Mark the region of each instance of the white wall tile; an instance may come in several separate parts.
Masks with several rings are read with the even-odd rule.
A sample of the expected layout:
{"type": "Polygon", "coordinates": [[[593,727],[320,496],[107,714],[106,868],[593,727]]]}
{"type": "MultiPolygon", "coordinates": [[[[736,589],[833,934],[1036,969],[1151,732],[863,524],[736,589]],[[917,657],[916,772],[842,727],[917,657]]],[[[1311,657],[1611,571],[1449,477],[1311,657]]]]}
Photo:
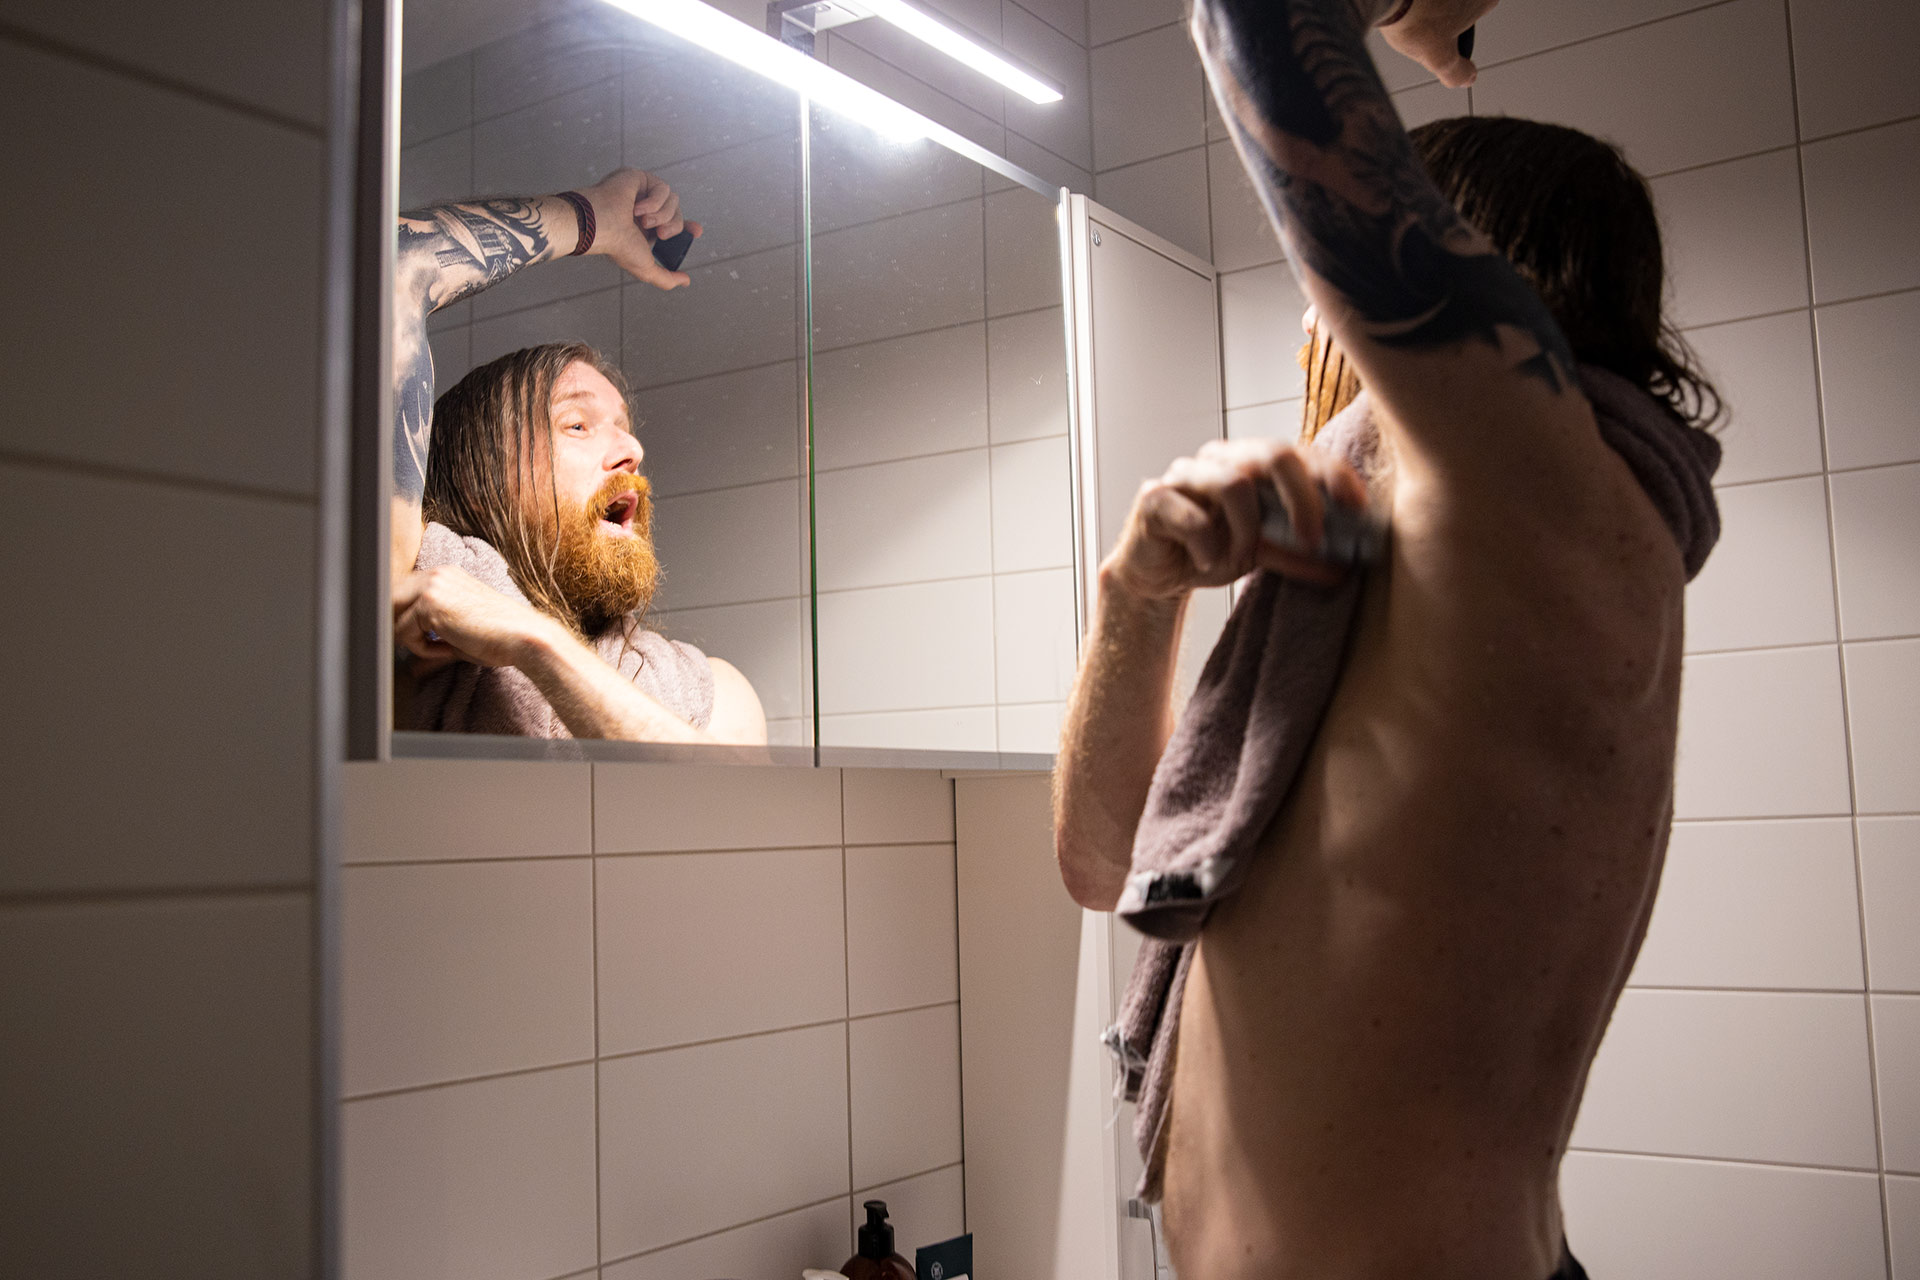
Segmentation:
{"type": "Polygon", "coordinates": [[[602,853],[638,853],[840,845],[841,839],[840,784],[837,771],[806,768],[749,768],[721,765],[601,765],[594,765],[595,852],[602,853]]]}
{"type": "Polygon", "coordinates": [[[1436,81],[1396,92],[1391,97],[1405,129],[1412,130],[1430,122],[1472,114],[1469,109],[1469,93],[1465,90],[1450,89],[1436,81]]]}
{"type": "Polygon", "coordinates": [[[814,368],[815,466],[827,470],[983,446],[988,442],[988,378],[986,325],[974,323],[819,354],[814,368]]]}
{"type": "Polygon", "coordinates": [[[1920,1275],[1920,1178],[1890,1176],[1885,1179],[1888,1217],[1892,1247],[1892,1280],[1913,1280],[1920,1275]]]}
{"type": "Polygon", "coordinates": [[[799,481],[778,481],[659,500],[655,503],[654,540],[662,572],[655,604],[664,610],[783,598],[804,592],[802,561],[801,489],[799,481]]]}
{"type": "Polygon", "coordinates": [[[848,1192],[847,1033],[840,1024],[607,1060],[600,1065],[600,1223],[602,1256],[614,1258],[665,1246],[848,1192]]]}
{"type": "Polygon", "coordinates": [[[562,1274],[592,1266],[596,1258],[594,1193],[595,1110],[593,1066],[583,1065],[348,1102],[342,1107],[342,1196],[344,1272],[358,1280],[513,1280],[562,1274]]]}
{"type": "Polygon", "coordinates": [[[1722,536],[1701,573],[1688,587],[1686,602],[1686,647],[1689,652],[1828,642],[1836,639],[1825,482],[1817,476],[1719,489],[1716,495],[1722,520],[1722,536]]]}
{"type": "Polygon", "coordinates": [[[621,68],[617,42],[624,33],[623,19],[610,12],[580,9],[479,46],[473,53],[472,92],[475,117],[484,120],[556,98],[578,87],[611,79],[621,68]]]}
{"type": "Polygon", "coordinates": [[[1009,133],[1006,140],[1006,155],[1009,160],[1055,187],[1065,187],[1075,193],[1090,194],[1094,184],[1094,175],[1017,134],[1009,133]]]}
{"type": "MultiPolygon", "coordinates": [[[[179,10],[139,9],[130,12],[111,0],[15,0],[7,5],[7,23],[167,78],[177,80],[293,118],[317,129],[326,124],[330,8],[313,0],[301,0],[264,12],[254,5],[221,0],[196,5],[188,22],[179,10]]],[[[79,77],[78,65],[70,62],[69,76],[79,77]]],[[[228,197],[246,193],[226,191],[228,197]]]]}
{"type": "Polygon", "coordinates": [[[1920,83],[1912,74],[1911,51],[1920,47],[1920,9],[1901,0],[1791,0],[1795,69],[1803,136],[1812,138],[1920,114],[1920,83]]]}
{"type": "Polygon", "coordinates": [[[1804,147],[1807,214],[1815,299],[1822,303],[1920,286],[1920,246],[1911,234],[1913,209],[1920,204],[1920,120],[1827,140],[1804,147]]]}
{"type": "MultiPolygon", "coordinates": [[[[1088,44],[1089,6],[1086,0],[1023,0],[1019,7],[1040,17],[1058,30],[1084,45],[1088,44]]],[[[1004,0],[1004,4],[1012,4],[1014,0],[1004,0]]]]}
{"type": "Polygon", "coordinates": [[[1294,357],[1304,340],[1300,322],[1307,305],[1288,264],[1278,263],[1219,276],[1225,396],[1227,409],[1300,397],[1303,393],[1304,376],[1294,357]]]}
{"type": "Polygon", "coordinates": [[[1652,175],[1793,144],[1795,137],[1785,8],[1772,0],[1735,0],[1679,17],[1509,63],[1485,67],[1473,88],[1474,109],[1478,114],[1516,116],[1571,126],[1620,144],[1634,168],[1652,175]]]}
{"type": "Polygon", "coordinates": [[[471,332],[468,325],[428,332],[428,338],[435,388],[441,389],[450,387],[460,380],[474,366],[471,357],[471,332]]]}
{"type": "Polygon", "coordinates": [[[1920,919],[1920,817],[1864,818],[1857,821],[1869,969],[1874,989],[1920,993],[1920,930],[1914,927],[1920,919]]]}
{"type": "Polygon", "coordinates": [[[995,444],[1066,434],[1068,427],[1067,361],[1063,309],[1058,306],[988,321],[989,435],[995,444]]]}
{"type": "Polygon", "coordinates": [[[344,773],[344,814],[343,859],[347,864],[438,859],[518,858],[579,855],[591,852],[591,777],[589,764],[531,762],[396,760],[391,762],[347,764],[344,773]]]}
{"type": "Polygon", "coordinates": [[[797,257],[793,248],[782,248],[702,266],[687,263],[691,286],[666,292],[636,282],[621,289],[623,344],[620,363],[632,386],[639,388],[796,359],[802,354],[803,323],[797,307],[797,257]]]}
{"type": "Polygon", "coordinates": [[[1114,169],[1104,169],[1097,175],[1095,194],[1100,203],[1206,261],[1212,259],[1206,146],[1197,147],[1114,169]]]}
{"type": "Polygon", "coordinates": [[[1077,634],[1073,574],[1069,567],[995,577],[995,639],[998,702],[1011,704],[1065,701],[1077,667],[1077,634]]]}
{"type": "Polygon", "coordinates": [[[1303,412],[1303,398],[1297,398],[1278,402],[1229,410],[1225,415],[1227,436],[1231,439],[1273,439],[1292,440],[1298,436],[1303,412]]]}
{"type": "Polygon", "coordinates": [[[621,348],[621,292],[616,289],[608,289],[475,321],[472,327],[471,360],[476,367],[515,350],[551,342],[582,341],[609,358],[616,358],[621,348]]]}
{"type": "Polygon", "coordinates": [[[847,998],[849,1013],[855,1017],[958,1000],[958,986],[954,854],[952,844],[854,847],[846,850],[847,998]]]}
{"type": "Polygon", "coordinates": [[[1475,59],[1483,67],[1665,18],[1700,5],[1700,0],[1584,0],[1580,3],[1554,3],[1527,5],[1504,5],[1482,17],[1475,59]]]}
{"type": "Polygon", "coordinates": [[[1642,986],[1858,989],[1863,986],[1860,927],[1851,822],[1844,818],[1805,821],[1680,824],[1675,827],[1649,931],[1629,982],[1642,986]]]}
{"type": "Polygon", "coordinates": [[[1212,262],[1223,273],[1280,261],[1284,255],[1277,236],[1232,142],[1211,142],[1206,149],[1210,199],[1212,262]]]}
{"type": "Polygon", "coordinates": [[[992,571],[993,525],[987,449],[972,450],[819,473],[815,479],[818,585],[823,592],[983,574],[992,571]]]}
{"type": "Polygon", "coordinates": [[[1571,1141],[1574,1147],[1872,1169],[1876,1163],[1863,996],[1629,990],[1623,994],[1596,1059],[1571,1141]]]}
{"type": "Polygon", "coordinates": [[[981,578],[822,594],[819,599],[819,681],[822,713],[837,715],[881,711],[987,705],[993,702],[991,578],[981,578]]]}
{"type": "Polygon", "coordinates": [[[1920,365],[1908,357],[1920,344],[1920,295],[1919,291],[1822,308],[1815,312],[1819,341],[1821,378],[1830,465],[1836,469],[1920,460],[1920,365]]]}
{"type": "Polygon", "coordinates": [[[896,1226],[895,1250],[910,1260],[915,1258],[916,1249],[943,1242],[965,1233],[964,1178],[962,1169],[957,1166],[860,1191],[851,1198],[852,1223],[856,1230],[865,1220],[863,1202],[876,1198],[887,1203],[890,1221],[896,1226]]]}
{"type": "Polygon", "coordinates": [[[1865,813],[1920,813],[1920,688],[1920,640],[1845,645],[1851,740],[1858,812],[1865,813]]]}
{"type": "Polygon", "coordinates": [[[822,715],[820,733],[823,746],[992,752],[996,749],[995,709],[991,704],[935,710],[822,715]]]}
{"type": "MultiPolygon", "coordinates": [[[[1062,305],[1064,291],[1056,202],[1023,187],[990,195],[985,201],[987,294],[987,313],[993,317],[1062,305]]],[[[1091,181],[1075,190],[1091,190],[1091,181]]],[[[1011,156],[1017,164],[1026,162],[1011,156]]]]}
{"type": "MultiPolygon", "coordinates": [[[[17,255],[9,270],[8,296],[32,302],[0,311],[0,447],[17,452],[305,494],[314,491],[319,328],[322,156],[318,139],[8,41],[0,49],[0,166],[34,188],[33,252],[17,255]],[[101,211],[122,205],[131,191],[141,192],[141,216],[119,219],[110,239],[100,236],[101,211]],[[273,225],[272,236],[240,237],[209,253],[211,227],[273,225]]],[[[246,43],[279,26],[277,14],[246,23],[246,43]]],[[[52,4],[33,4],[40,21],[64,30],[52,4]]],[[[106,25],[115,31],[152,25],[135,15],[106,25]]],[[[93,36],[117,43],[104,28],[93,36]]]]}
{"type": "Polygon", "coordinates": [[[863,1187],[894,1181],[961,1160],[959,1020],[957,1004],[933,1008],[856,1020],[848,1025],[852,1111],[853,1183],[863,1187]]]}
{"type": "Polygon", "coordinates": [[[8,817],[8,856],[0,860],[0,888],[13,891],[309,882],[312,872],[313,511],[303,504],[191,490],[66,470],[0,465],[0,544],[12,550],[0,566],[0,597],[17,603],[0,613],[0,644],[15,672],[5,695],[7,719],[22,736],[7,752],[0,802],[8,817]]]}
{"type": "Polygon", "coordinates": [[[1676,816],[1683,819],[1843,814],[1850,809],[1845,734],[1841,717],[1839,672],[1833,647],[1690,657],[1684,663],[1676,787],[1676,816]]]}
{"type": "Polygon", "coordinates": [[[1080,43],[1010,4],[1003,6],[1003,46],[1007,53],[1062,89],[1063,102],[1035,105],[1016,92],[1004,93],[1007,128],[1081,167],[1093,167],[1090,121],[1090,80],[1089,55],[1080,43]]]}
{"type": "Polygon", "coordinates": [[[763,137],[794,133],[798,119],[798,94],[788,88],[684,42],[674,39],[671,57],[635,60],[625,76],[624,163],[651,170],[763,137]]]}
{"type": "Polygon", "coordinates": [[[679,197],[683,216],[702,223],[702,233],[688,255],[697,263],[712,262],[798,242],[801,229],[799,150],[796,132],[752,141],[720,152],[706,154],[657,171],[679,197]]]}
{"type": "Polygon", "coordinates": [[[1186,16],[1184,5],[1178,0],[1097,0],[1088,6],[1089,44],[1099,45],[1142,33],[1154,28],[1182,22],[1186,16]]]}
{"type": "Polygon", "coordinates": [[[1719,429],[1724,455],[1715,482],[1727,484],[1818,473],[1822,467],[1819,411],[1810,320],[1804,311],[1693,330],[1685,335],[1730,412],[1719,429]]]}
{"type": "Polygon", "coordinates": [[[686,1280],[690,1276],[724,1275],[778,1277],[798,1276],[804,1269],[828,1269],[842,1265],[853,1249],[846,1216],[847,1200],[844,1197],[600,1268],[600,1280],[686,1280]]]}
{"type": "Polygon", "coordinates": [[[417,210],[431,205],[456,202],[470,198],[475,192],[472,182],[472,138],[469,131],[461,130],[404,148],[399,157],[398,209],[417,210]]]}
{"type": "Polygon", "coordinates": [[[992,509],[992,566],[999,573],[1068,565],[1072,563],[1072,525],[1073,503],[1068,441],[1065,435],[1051,438],[997,446],[990,450],[992,509]]]}
{"type": "Polygon", "coordinates": [[[1839,596],[1843,633],[1849,640],[1920,634],[1920,505],[1920,463],[1837,475],[1831,477],[1835,547],[1839,576],[1839,596]]]}
{"type": "Polygon", "coordinates": [[[1737,1276],[1747,1280],[1882,1280],[1885,1274],[1878,1179],[1869,1174],[1574,1152],[1563,1162],[1562,1189],[1569,1245],[1593,1275],[1635,1276],[1638,1280],[1695,1280],[1703,1276],[1737,1276]]]}
{"type": "Polygon", "coordinates": [[[644,450],[643,470],[650,477],[655,498],[695,491],[796,477],[804,473],[798,363],[785,362],[639,391],[632,401],[636,435],[644,450]]]}
{"type": "MultiPolygon", "coordinates": [[[[1392,49],[1379,29],[1367,32],[1366,43],[1384,85],[1391,94],[1413,87],[1436,82],[1435,77],[1424,66],[1392,49]]],[[[1226,136],[1223,124],[1219,136],[1226,136]]]]}
{"type": "Polygon", "coordinates": [[[749,680],[769,719],[804,716],[807,700],[808,664],[807,605],[803,596],[784,600],[698,609],[650,615],[649,626],[672,639],[694,644],[709,656],[729,661],[749,680]]]}
{"type": "MultiPolygon", "coordinates": [[[[979,197],[982,191],[983,169],[971,160],[930,142],[904,148],[879,136],[863,124],[826,112],[815,113],[810,151],[814,233],[876,221],[907,212],[979,197]]],[[[991,87],[993,103],[989,113],[998,116],[1000,90],[975,73],[922,44],[921,49],[976,84],[991,87]]],[[[897,33],[899,38],[917,44],[913,37],[897,33]]],[[[846,38],[855,39],[858,33],[846,32],[846,38]]],[[[877,31],[886,24],[868,24],[877,31]]]]}
{"type": "Polygon", "coordinates": [[[474,192],[525,195],[585,188],[621,165],[621,96],[619,82],[607,79],[477,123],[472,131],[474,192]]]}
{"type": "Polygon", "coordinates": [[[814,318],[817,343],[822,350],[984,319],[983,276],[984,232],[981,206],[970,201],[908,214],[860,227],[816,236],[813,252],[814,318]]]}
{"type": "Polygon", "coordinates": [[[1885,1166],[1890,1171],[1920,1174],[1920,996],[1877,995],[1872,998],[1874,1043],[1885,1166]]]}
{"type": "Polygon", "coordinates": [[[1687,327],[1772,313],[1806,305],[1809,300],[1798,161],[1792,151],[1782,151],[1655,179],[1651,184],[1661,221],[1671,280],[1670,304],[1677,324],[1687,327]]]}
{"type": "Polygon", "coordinates": [[[804,1025],[845,1017],[847,1007],[841,854],[836,848],[602,858],[598,863],[596,895],[600,1053],[622,1053],[804,1025]]]}
{"type": "Polygon", "coordinates": [[[828,65],[991,151],[1001,152],[1008,139],[1000,109],[989,116],[937,89],[846,38],[830,33],[816,43],[817,57],[822,53],[828,65]]]}
{"type": "Polygon", "coordinates": [[[348,1096],[588,1059],[594,1055],[593,873],[588,859],[347,868],[342,879],[342,1090],[348,1096]]]}
{"type": "Polygon", "coordinates": [[[1183,24],[1166,27],[1095,48],[1091,54],[1094,165],[1101,171],[1204,144],[1206,138],[1202,107],[1204,84],[1198,58],[1183,24]]]}
{"type": "Polygon", "coordinates": [[[400,137],[402,147],[470,126],[472,122],[473,60],[470,55],[459,55],[407,74],[403,77],[400,104],[400,137]]]}
{"type": "Polygon", "coordinates": [[[225,1280],[309,1274],[313,1204],[312,941],[308,895],[288,894],[207,901],[174,900],[0,907],[0,1036],[8,1045],[0,1060],[0,1190],[5,1199],[7,1228],[0,1232],[0,1273],[23,1277],[137,1275],[162,1271],[225,1280]]]}
{"type": "Polygon", "coordinates": [[[952,782],[933,770],[849,769],[843,771],[845,839],[848,844],[868,844],[949,841],[953,840],[952,782]]]}
{"type": "Polygon", "coordinates": [[[998,749],[1003,752],[1052,755],[1058,752],[1064,703],[1042,703],[1044,704],[1000,705],[997,709],[998,749]]]}
{"type": "Polygon", "coordinates": [[[628,277],[609,259],[598,255],[575,257],[569,255],[542,263],[531,269],[523,270],[473,296],[471,301],[435,312],[429,320],[429,328],[449,310],[458,311],[463,305],[472,309],[471,319],[486,318],[620,286],[628,277]]]}

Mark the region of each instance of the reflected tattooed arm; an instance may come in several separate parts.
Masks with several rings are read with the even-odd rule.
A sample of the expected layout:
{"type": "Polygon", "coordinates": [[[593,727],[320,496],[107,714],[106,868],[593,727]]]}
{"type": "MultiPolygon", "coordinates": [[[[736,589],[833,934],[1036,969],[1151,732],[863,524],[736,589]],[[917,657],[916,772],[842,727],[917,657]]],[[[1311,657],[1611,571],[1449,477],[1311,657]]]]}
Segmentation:
{"type": "Polygon", "coordinates": [[[1237,147],[1288,251],[1303,287],[1399,430],[1393,433],[1431,461],[1480,464],[1511,442],[1515,424],[1579,420],[1590,412],[1572,382],[1573,358],[1562,332],[1536,294],[1484,237],[1467,224],[1426,176],[1364,45],[1365,24],[1398,7],[1392,0],[1197,0],[1192,21],[1194,38],[1237,147]]]}
{"type": "MultiPolygon", "coordinates": [[[[490,199],[442,205],[401,214],[397,231],[393,304],[395,427],[393,441],[392,581],[397,582],[414,567],[422,532],[421,507],[436,385],[426,326],[430,314],[488,288],[527,266],[573,253],[579,241],[579,218],[571,204],[557,195],[490,199]]],[[[687,227],[700,234],[700,224],[681,219],[678,198],[667,183],[643,171],[625,168],[582,191],[594,211],[597,230],[588,253],[610,257],[633,277],[666,290],[686,286],[690,277],[661,267],[650,254],[653,240],[671,238],[687,227]]]]}

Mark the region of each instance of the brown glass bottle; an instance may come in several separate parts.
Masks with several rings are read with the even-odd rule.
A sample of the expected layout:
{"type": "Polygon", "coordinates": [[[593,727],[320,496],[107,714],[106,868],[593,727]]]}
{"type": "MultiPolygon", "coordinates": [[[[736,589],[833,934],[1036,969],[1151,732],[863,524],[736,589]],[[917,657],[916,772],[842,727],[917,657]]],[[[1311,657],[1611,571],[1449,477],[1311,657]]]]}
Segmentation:
{"type": "Polygon", "coordinates": [[[840,1269],[848,1280],[915,1280],[914,1266],[894,1251],[894,1228],[887,1220],[887,1207],[884,1201],[871,1200],[864,1203],[868,1221],[858,1230],[858,1252],[840,1269]]]}

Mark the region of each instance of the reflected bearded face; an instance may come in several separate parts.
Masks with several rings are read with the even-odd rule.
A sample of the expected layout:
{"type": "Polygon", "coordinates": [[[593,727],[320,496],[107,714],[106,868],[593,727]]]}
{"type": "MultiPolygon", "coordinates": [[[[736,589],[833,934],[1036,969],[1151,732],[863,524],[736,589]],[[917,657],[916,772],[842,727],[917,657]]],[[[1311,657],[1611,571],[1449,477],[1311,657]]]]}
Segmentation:
{"type": "MultiPolygon", "coordinates": [[[[593,636],[627,615],[645,611],[656,589],[659,569],[651,538],[650,485],[638,468],[644,452],[631,432],[626,402],[612,383],[588,364],[575,362],[556,380],[550,410],[552,426],[552,490],[558,503],[558,528],[551,507],[539,520],[554,547],[554,579],[583,634],[593,636]]],[[[536,494],[546,488],[536,476],[536,494]]]]}

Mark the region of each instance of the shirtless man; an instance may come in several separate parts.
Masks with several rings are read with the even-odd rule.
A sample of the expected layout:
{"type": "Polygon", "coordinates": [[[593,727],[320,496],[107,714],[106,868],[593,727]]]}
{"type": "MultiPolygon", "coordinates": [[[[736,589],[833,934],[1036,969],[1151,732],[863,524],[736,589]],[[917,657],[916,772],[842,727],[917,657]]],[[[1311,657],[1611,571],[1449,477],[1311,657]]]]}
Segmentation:
{"type": "MultiPolygon", "coordinates": [[[[1390,469],[1375,500],[1392,511],[1389,559],[1368,576],[1342,678],[1287,802],[1265,834],[1249,881],[1207,918],[1187,979],[1167,1125],[1164,1220],[1176,1269],[1189,1280],[1533,1280],[1581,1274],[1565,1253],[1557,1175],[1590,1064],[1647,922],[1669,828],[1678,707],[1684,567],[1675,539],[1620,457],[1602,443],[1564,332],[1527,284],[1425,176],[1364,49],[1363,32],[1399,0],[1197,0],[1191,27],[1215,93],[1311,302],[1368,387],[1390,469]]],[[[1170,696],[1182,611],[1193,588],[1228,584],[1257,567],[1324,582],[1331,570],[1260,540],[1255,485],[1277,485],[1304,545],[1317,545],[1322,506],[1316,481],[1350,503],[1364,495],[1355,473],[1315,449],[1239,440],[1210,447],[1144,487],[1106,562],[1057,771],[1056,842],[1064,883],[1085,908],[1112,910],[1127,878],[1133,834],[1173,720],[1170,696]]],[[[1434,62],[1460,83],[1473,73],[1450,49],[1488,0],[1412,0],[1434,62]]]]}
{"type": "Polygon", "coordinates": [[[650,541],[648,490],[618,370],[588,348],[558,345],[515,352],[472,372],[437,404],[426,326],[429,314],[490,287],[522,268],[576,252],[608,256],[636,279],[668,291],[691,281],[654,260],[654,244],[701,227],[680,218],[678,197],[659,178],[627,168],[576,194],[461,202],[401,215],[394,292],[395,416],[392,577],[396,643],[413,655],[396,676],[396,711],[400,727],[676,742],[766,743],[765,717],[755,691],[734,666],[640,626],[657,572],[650,541]],[[437,413],[442,438],[430,448],[437,413]]]}

